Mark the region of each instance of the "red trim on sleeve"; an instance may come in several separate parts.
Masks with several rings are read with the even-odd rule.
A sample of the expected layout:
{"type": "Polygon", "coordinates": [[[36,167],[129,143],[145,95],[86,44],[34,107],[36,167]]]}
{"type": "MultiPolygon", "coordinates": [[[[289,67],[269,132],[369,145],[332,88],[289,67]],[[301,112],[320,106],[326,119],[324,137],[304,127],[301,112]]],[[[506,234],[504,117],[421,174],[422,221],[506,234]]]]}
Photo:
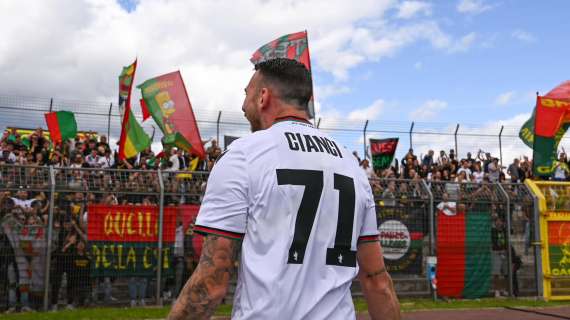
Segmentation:
{"type": "Polygon", "coordinates": [[[195,225],[193,230],[198,233],[205,235],[209,234],[213,234],[217,235],[234,239],[243,239],[244,235],[244,234],[214,228],[196,225],[195,225]]]}
{"type": "Polygon", "coordinates": [[[368,242],[372,242],[379,241],[379,235],[372,235],[368,236],[362,236],[358,238],[358,243],[368,242]]]}

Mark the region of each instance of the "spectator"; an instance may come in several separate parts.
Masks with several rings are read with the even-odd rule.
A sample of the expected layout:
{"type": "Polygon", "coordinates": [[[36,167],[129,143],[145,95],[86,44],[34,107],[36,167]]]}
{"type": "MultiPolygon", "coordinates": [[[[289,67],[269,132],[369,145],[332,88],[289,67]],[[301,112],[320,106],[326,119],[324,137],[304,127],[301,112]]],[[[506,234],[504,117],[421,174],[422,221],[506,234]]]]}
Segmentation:
{"type": "Polygon", "coordinates": [[[95,168],[99,167],[100,163],[99,162],[100,158],[97,148],[92,148],[94,149],[90,149],[90,154],[85,157],[85,161],[89,167],[94,168],[95,168]]]}
{"type": "Polygon", "coordinates": [[[519,160],[518,158],[515,158],[512,164],[510,164],[507,170],[507,172],[510,176],[512,184],[513,183],[515,183],[520,182],[520,181],[519,160]]]}
{"type": "Polygon", "coordinates": [[[169,168],[168,166],[167,171],[179,171],[180,169],[180,162],[177,151],[174,147],[170,151],[169,164],[169,168]]]}
{"type": "Polygon", "coordinates": [[[491,257],[492,261],[493,289],[495,293],[495,297],[499,297],[502,295],[506,296],[507,294],[506,289],[508,284],[504,281],[507,274],[507,258],[506,260],[507,238],[506,230],[503,221],[500,217],[496,217],[493,225],[491,229],[491,236],[492,250],[491,257]]]}
{"type": "Polygon", "coordinates": [[[500,175],[501,171],[501,168],[498,163],[498,159],[497,158],[493,158],[491,163],[489,163],[488,168],[489,180],[491,183],[495,183],[499,182],[500,175]]]}
{"type": "Polygon", "coordinates": [[[111,150],[109,145],[107,141],[107,137],[105,135],[101,135],[99,138],[99,142],[97,144],[97,148],[99,151],[102,146],[103,150],[102,152],[100,151],[101,154],[105,154],[107,152],[111,153],[111,150]]]}
{"type": "Polygon", "coordinates": [[[456,215],[457,211],[456,206],[457,208],[456,202],[450,201],[449,202],[449,197],[448,193],[444,192],[442,195],[442,201],[437,205],[437,209],[444,214],[448,216],[452,216],[456,215]]]}
{"type": "Polygon", "coordinates": [[[69,284],[71,295],[71,304],[67,307],[71,309],[77,306],[84,306],[89,295],[90,279],[90,268],[91,260],[85,251],[86,245],[84,240],[80,240],[72,250],[70,250],[69,258],[70,262],[69,284]]]}
{"type": "Polygon", "coordinates": [[[464,179],[465,179],[469,180],[472,173],[470,168],[471,166],[470,161],[469,161],[465,159],[463,160],[461,160],[461,169],[460,167],[457,171],[457,175],[462,174],[460,173],[465,173],[465,175],[464,179]]]}
{"type": "Polygon", "coordinates": [[[555,167],[553,175],[553,180],[558,181],[565,181],[567,178],[569,170],[565,153],[561,153],[557,162],[555,162],[555,167]]]}
{"type": "Polygon", "coordinates": [[[389,181],[387,185],[387,187],[384,191],[382,195],[382,200],[385,206],[394,207],[396,206],[396,193],[397,193],[396,189],[396,185],[395,181],[389,181]]]}
{"type": "Polygon", "coordinates": [[[113,156],[112,157],[111,152],[110,150],[106,150],[103,146],[99,146],[98,151],[99,149],[99,152],[104,154],[104,156],[100,157],[98,163],[98,167],[105,169],[112,168],[115,166],[115,160],[113,156]]]}
{"type": "Polygon", "coordinates": [[[441,150],[440,153],[439,158],[438,156],[437,162],[438,166],[442,166],[446,165],[449,159],[448,158],[444,150],[441,150]]]}
{"type": "Polygon", "coordinates": [[[206,153],[207,153],[209,158],[215,160],[220,153],[221,155],[221,150],[219,146],[218,145],[217,140],[213,139],[211,142],[211,145],[206,149],[206,153]]]}
{"type": "Polygon", "coordinates": [[[361,166],[365,173],[369,180],[370,179],[377,179],[377,177],[374,171],[370,165],[368,159],[365,159],[361,161],[361,166]]]}
{"type": "Polygon", "coordinates": [[[427,155],[425,155],[422,161],[422,166],[426,166],[428,168],[432,167],[434,163],[434,158],[433,160],[434,152],[433,150],[429,150],[427,155]]]}
{"type": "Polygon", "coordinates": [[[482,172],[481,168],[481,164],[478,160],[474,165],[474,169],[472,174],[473,178],[473,181],[476,183],[482,183],[484,178],[484,172],[482,172]]]}

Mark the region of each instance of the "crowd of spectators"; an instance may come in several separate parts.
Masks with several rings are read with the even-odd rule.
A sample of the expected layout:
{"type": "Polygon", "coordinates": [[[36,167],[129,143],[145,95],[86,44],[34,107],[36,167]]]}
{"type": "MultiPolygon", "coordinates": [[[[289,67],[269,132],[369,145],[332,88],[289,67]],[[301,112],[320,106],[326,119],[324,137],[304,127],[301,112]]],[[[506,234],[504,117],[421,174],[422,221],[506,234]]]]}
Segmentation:
{"type": "MultiPolygon", "coordinates": [[[[413,149],[409,150],[400,161],[396,159],[391,167],[383,170],[374,170],[368,159],[360,160],[355,152],[354,154],[370,179],[386,178],[395,179],[424,179],[428,181],[463,182],[471,182],[476,183],[489,182],[493,183],[506,181],[516,183],[532,177],[532,161],[525,156],[521,159],[516,159],[507,167],[500,164],[499,158],[493,156],[488,152],[478,151],[477,156],[473,157],[471,152],[467,153],[465,158],[459,158],[453,148],[447,153],[442,149],[436,159],[434,150],[429,150],[427,154],[422,157],[415,156],[413,149]]],[[[568,173],[567,164],[563,172],[568,173]]],[[[561,174],[556,170],[554,177],[561,174]]],[[[563,178],[569,177],[567,173],[563,178]]],[[[561,158],[566,156],[561,153],[561,158]]]]}
{"type": "MultiPolygon", "coordinates": [[[[73,140],[68,140],[55,147],[48,138],[42,128],[38,128],[30,134],[23,136],[19,134],[17,129],[13,128],[4,132],[0,141],[0,164],[15,164],[20,165],[66,167],[76,168],[131,169],[149,170],[159,168],[166,171],[176,171],[188,169],[194,159],[190,154],[180,149],[174,148],[165,149],[155,154],[150,146],[144,150],[136,157],[129,159],[119,160],[117,149],[112,150],[106,136],[89,133],[78,134],[73,140]]],[[[195,169],[203,171],[210,171],[222,151],[215,140],[203,141],[204,145],[210,142],[205,160],[199,162],[195,169]]]]}
{"type": "MultiPolygon", "coordinates": [[[[22,311],[29,311],[40,304],[34,304],[34,292],[39,298],[43,294],[42,277],[30,275],[45,268],[45,257],[41,253],[46,244],[41,242],[47,229],[50,209],[54,212],[52,255],[50,270],[51,286],[51,308],[56,309],[64,297],[68,308],[102,300],[106,303],[114,303],[117,281],[114,277],[90,277],[90,267],[94,258],[90,255],[87,237],[88,211],[89,204],[103,204],[154,205],[158,203],[159,177],[156,170],[161,168],[165,191],[165,205],[200,203],[206,184],[207,174],[196,173],[211,170],[222,151],[215,140],[208,141],[207,158],[202,160],[193,157],[183,150],[173,148],[154,153],[149,147],[133,159],[120,160],[116,151],[112,151],[106,136],[86,133],[55,147],[48,139],[42,129],[38,128],[26,137],[20,136],[15,129],[5,131],[0,141],[0,295],[5,295],[8,312],[16,311],[15,306],[22,311]],[[49,207],[48,165],[54,167],[57,192],[54,196],[54,208],[49,207]]],[[[480,150],[475,158],[468,152],[465,158],[459,159],[454,150],[441,151],[436,158],[433,150],[418,158],[411,148],[404,157],[385,170],[374,170],[367,159],[357,160],[371,181],[374,194],[386,206],[406,205],[406,194],[419,193],[421,179],[445,186],[441,191],[441,201],[455,206],[456,199],[447,199],[459,190],[446,187],[446,182],[462,183],[467,182],[521,182],[532,177],[532,163],[528,158],[516,159],[507,167],[501,165],[497,158],[480,150]],[[412,183],[397,183],[387,179],[410,179],[412,183]],[[378,179],[385,179],[381,184],[378,179]]],[[[179,223],[176,232],[175,256],[173,266],[176,277],[165,284],[164,297],[175,297],[194,262],[186,260],[190,230],[183,230],[179,223]]],[[[149,289],[152,279],[141,277],[130,277],[127,282],[131,306],[142,305],[151,294],[149,289]]],[[[497,212],[496,197],[489,188],[482,185],[471,192],[470,197],[489,196],[491,211],[497,212]]],[[[556,181],[570,178],[566,156],[562,153],[553,177],[556,181]]],[[[526,214],[525,237],[530,237],[526,214]]],[[[494,214],[496,221],[505,218],[494,214]]]]}
{"type": "MultiPolygon", "coordinates": [[[[90,270],[95,258],[89,253],[89,243],[87,239],[88,209],[90,204],[158,205],[159,179],[157,169],[161,169],[164,186],[164,203],[169,206],[199,203],[205,188],[207,175],[195,171],[210,171],[222,151],[215,140],[209,141],[206,158],[201,160],[177,148],[165,149],[155,154],[149,147],[133,159],[120,160],[116,150],[112,151],[106,136],[84,133],[57,146],[53,145],[42,129],[38,129],[23,137],[14,129],[5,131],[0,141],[0,308],[7,312],[30,311],[40,308],[45,276],[45,258],[46,236],[49,212],[53,210],[53,241],[51,245],[50,288],[50,309],[57,309],[62,303],[68,308],[101,302],[114,303],[121,280],[113,277],[90,277],[90,270]],[[48,165],[54,167],[56,185],[58,192],[54,194],[54,208],[50,208],[48,165]]],[[[174,247],[174,262],[169,266],[175,270],[175,276],[166,280],[162,285],[164,298],[174,298],[192,269],[193,260],[179,259],[186,256],[196,257],[185,253],[191,249],[191,229],[183,230],[181,223],[177,222],[176,239],[174,247]]],[[[129,277],[123,285],[128,287],[129,298],[132,306],[145,304],[145,298],[152,296],[150,285],[156,279],[141,277],[129,277]]]]}

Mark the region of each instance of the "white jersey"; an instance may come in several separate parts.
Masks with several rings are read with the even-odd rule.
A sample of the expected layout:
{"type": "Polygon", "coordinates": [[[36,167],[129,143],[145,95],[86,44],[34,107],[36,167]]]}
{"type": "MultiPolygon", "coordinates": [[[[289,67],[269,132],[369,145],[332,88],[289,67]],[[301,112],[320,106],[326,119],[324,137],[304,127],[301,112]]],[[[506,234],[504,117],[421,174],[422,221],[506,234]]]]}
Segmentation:
{"type": "Polygon", "coordinates": [[[378,233],[374,202],[370,186],[364,171],[359,167],[351,153],[307,122],[288,118],[281,120],[268,129],[260,131],[234,141],[217,162],[208,179],[205,196],[196,221],[195,231],[239,239],[243,238],[236,291],[233,306],[232,319],[320,319],[338,320],[356,319],[350,288],[351,284],[357,273],[356,253],[358,241],[376,241],[378,233]]]}

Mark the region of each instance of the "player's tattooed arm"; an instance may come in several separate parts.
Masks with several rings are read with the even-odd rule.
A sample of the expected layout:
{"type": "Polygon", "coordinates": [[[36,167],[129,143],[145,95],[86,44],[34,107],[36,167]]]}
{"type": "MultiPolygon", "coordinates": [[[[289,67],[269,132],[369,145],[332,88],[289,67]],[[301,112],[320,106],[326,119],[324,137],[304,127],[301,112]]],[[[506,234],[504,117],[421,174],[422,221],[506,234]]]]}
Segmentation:
{"type": "Polygon", "coordinates": [[[392,280],[384,265],[380,243],[376,241],[363,243],[358,245],[357,257],[360,268],[359,277],[364,296],[368,303],[368,309],[371,320],[382,319],[399,320],[401,317],[399,303],[394,288],[392,280]]]}
{"type": "Polygon", "coordinates": [[[201,257],[198,266],[182,290],[168,317],[168,320],[209,319],[226,294],[229,282],[234,272],[234,268],[238,253],[242,242],[213,235],[208,235],[204,240],[201,257]]]}

